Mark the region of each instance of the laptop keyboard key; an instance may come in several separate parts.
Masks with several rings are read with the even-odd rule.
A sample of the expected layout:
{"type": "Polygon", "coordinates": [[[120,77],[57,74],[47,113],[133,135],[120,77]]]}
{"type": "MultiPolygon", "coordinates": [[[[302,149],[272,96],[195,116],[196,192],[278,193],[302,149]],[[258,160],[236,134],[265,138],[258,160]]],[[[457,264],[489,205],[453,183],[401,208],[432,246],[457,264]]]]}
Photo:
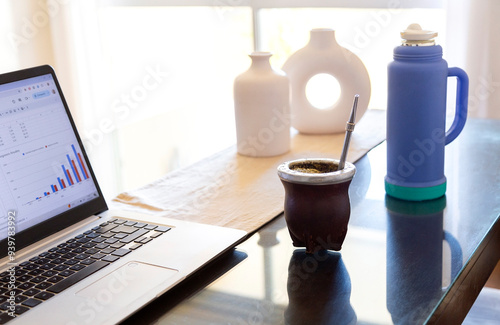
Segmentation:
{"type": "Polygon", "coordinates": [[[87,265],[89,265],[95,262],[95,259],[88,258],[86,259],[81,261],[80,264],[87,265]]]}
{"type": "Polygon", "coordinates": [[[56,265],[51,263],[47,263],[47,264],[42,265],[38,268],[45,270],[49,270],[56,266],[56,265]]]}
{"type": "Polygon", "coordinates": [[[27,296],[33,296],[41,292],[40,291],[40,290],[33,288],[32,289],[26,290],[26,291],[22,293],[27,296]]]}
{"type": "Polygon", "coordinates": [[[50,260],[45,258],[40,258],[38,259],[34,262],[40,265],[46,264],[50,262],[50,260]]]}
{"type": "Polygon", "coordinates": [[[47,280],[47,281],[52,283],[56,283],[64,279],[63,277],[59,276],[54,276],[48,279],[47,280]]]}
{"type": "Polygon", "coordinates": [[[155,232],[149,236],[151,237],[149,238],[156,238],[162,235],[164,233],[162,232],[155,232]]]}
{"type": "Polygon", "coordinates": [[[130,250],[135,250],[142,246],[142,244],[138,243],[135,244],[129,247],[130,250]]]}
{"type": "Polygon", "coordinates": [[[15,314],[20,315],[25,312],[29,310],[29,308],[26,308],[28,307],[18,305],[18,306],[15,307],[15,314]]]}
{"type": "Polygon", "coordinates": [[[52,259],[52,260],[60,257],[60,254],[55,253],[50,253],[52,254],[48,254],[46,257],[46,258],[51,259],[52,259]]]}
{"type": "Polygon", "coordinates": [[[20,288],[18,289],[25,290],[29,289],[34,286],[34,283],[26,282],[21,284],[17,287],[20,288]]]}
{"type": "Polygon", "coordinates": [[[34,287],[42,290],[44,290],[51,286],[52,284],[48,282],[44,282],[40,283],[34,287]]]}
{"type": "Polygon", "coordinates": [[[61,265],[57,265],[57,266],[53,268],[53,270],[60,271],[62,271],[68,268],[70,266],[62,264],[61,265]]]}
{"type": "Polygon", "coordinates": [[[65,270],[61,272],[60,271],[59,275],[65,277],[67,277],[75,273],[74,271],[66,270],[65,270]]]}
{"type": "Polygon", "coordinates": [[[139,229],[131,226],[129,226],[121,225],[116,228],[115,228],[110,232],[117,233],[124,233],[131,234],[137,231],[139,229]]]}
{"type": "Polygon", "coordinates": [[[27,274],[34,276],[40,275],[40,274],[44,273],[44,270],[39,269],[35,269],[31,271],[27,274]]]}
{"type": "Polygon", "coordinates": [[[131,252],[129,249],[119,249],[115,250],[112,254],[112,255],[122,257],[126,255],[131,252]]]}
{"type": "Polygon", "coordinates": [[[41,299],[42,300],[46,300],[54,296],[54,294],[49,292],[45,292],[43,291],[41,292],[36,295],[35,294],[35,298],[41,299]]]}
{"type": "Polygon", "coordinates": [[[78,254],[74,253],[70,253],[72,252],[65,254],[60,257],[66,259],[71,259],[78,254]]]}
{"type": "Polygon", "coordinates": [[[25,266],[24,267],[25,270],[30,271],[36,269],[38,266],[35,264],[29,263],[31,264],[29,264],[25,266]]]}
{"type": "Polygon", "coordinates": [[[47,271],[42,274],[42,276],[51,277],[56,275],[57,273],[57,271],[51,270],[47,271]]]}
{"type": "Polygon", "coordinates": [[[133,241],[137,243],[143,242],[141,241],[147,238],[147,237],[142,236],[138,238],[133,241]]]}
{"type": "Polygon", "coordinates": [[[95,248],[98,249],[105,249],[110,245],[106,244],[101,243],[101,244],[96,245],[95,248]]]}
{"type": "Polygon", "coordinates": [[[94,231],[99,234],[105,233],[117,227],[119,225],[115,224],[108,224],[104,226],[103,226],[96,230],[94,231]]]}
{"type": "Polygon", "coordinates": [[[27,298],[28,300],[28,297],[21,295],[17,295],[14,300],[16,304],[18,304],[26,300],[27,298]]]}
{"type": "Polygon", "coordinates": [[[100,253],[105,254],[112,254],[110,253],[114,252],[115,249],[109,248],[107,248],[100,251],[102,252],[100,253]]]}
{"type": "Polygon", "coordinates": [[[117,243],[111,245],[110,248],[116,249],[121,248],[126,245],[125,243],[121,243],[117,242],[117,243]]]}
{"type": "Polygon", "coordinates": [[[95,254],[90,257],[94,259],[98,260],[96,259],[101,259],[106,256],[107,256],[106,254],[98,253],[95,254]]]}
{"type": "Polygon", "coordinates": [[[149,232],[147,229],[142,229],[144,228],[140,229],[126,237],[120,240],[120,242],[125,243],[129,243],[142,236],[149,232]]]}
{"type": "Polygon", "coordinates": [[[51,287],[46,290],[54,293],[58,293],[78,282],[99,270],[108,265],[108,263],[101,261],[97,261],[84,269],[59,282],[55,284],[51,287]]]}
{"type": "Polygon", "coordinates": [[[9,321],[13,319],[14,317],[11,316],[7,313],[0,313],[0,324],[5,324],[9,321]]]}
{"type": "Polygon", "coordinates": [[[95,254],[99,252],[99,249],[98,249],[93,248],[88,250],[87,249],[86,254],[92,255],[95,254]]]}
{"type": "Polygon", "coordinates": [[[105,257],[100,261],[110,262],[113,262],[119,259],[121,257],[117,256],[109,255],[105,257]]]}
{"type": "Polygon", "coordinates": [[[34,277],[29,281],[35,283],[40,283],[46,280],[46,277],[40,276],[36,276],[34,277]]]}
{"type": "Polygon", "coordinates": [[[76,260],[83,260],[89,257],[89,255],[87,254],[80,254],[76,256],[73,258],[76,260]]]}
{"type": "Polygon", "coordinates": [[[56,258],[58,259],[54,259],[53,262],[52,260],[53,264],[57,264],[58,265],[63,263],[67,260],[62,258],[56,258]]]}
{"type": "Polygon", "coordinates": [[[85,269],[85,265],[79,264],[75,264],[77,265],[74,265],[69,268],[70,270],[79,271],[83,269],[84,267],[85,269]]]}
{"type": "Polygon", "coordinates": [[[16,277],[16,281],[25,282],[29,281],[32,277],[28,275],[21,275],[23,276],[16,277]]]}
{"type": "Polygon", "coordinates": [[[144,239],[140,241],[140,243],[145,244],[151,241],[152,240],[154,239],[152,238],[144,238],[144,239]]]}
{"type": "Polygon", "coordinates": [[[42,303],[42,301],[37,299],[31,298],[30,298],[22,303],[22,305],[29,307],[34,307],[41,303],[42,303]]]}
{"type": "Polygon", "coordinates": [[[122,239],[126,237],[128,235],[124,233],[118,233],[119,234],[115,234],[113,237],[113,238],[122,239]]]}

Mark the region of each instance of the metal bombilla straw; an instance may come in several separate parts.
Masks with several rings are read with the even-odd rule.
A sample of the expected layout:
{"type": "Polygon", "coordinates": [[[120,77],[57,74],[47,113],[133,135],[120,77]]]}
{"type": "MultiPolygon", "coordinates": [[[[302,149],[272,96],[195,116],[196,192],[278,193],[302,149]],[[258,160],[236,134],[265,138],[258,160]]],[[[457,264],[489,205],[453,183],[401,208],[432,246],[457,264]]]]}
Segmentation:
{"type": "Polygon", "coordinates": [[[351,134],[353,132],[355,125],[355,121],[356,111],[359,97],[359,93],[354,96],[354,101],[349,120],[346,125],[346,130],[344,142],[341,156],[339,162],[337,170],[341,170],[344,168],[348,150],[350,142],[351,134]]]}

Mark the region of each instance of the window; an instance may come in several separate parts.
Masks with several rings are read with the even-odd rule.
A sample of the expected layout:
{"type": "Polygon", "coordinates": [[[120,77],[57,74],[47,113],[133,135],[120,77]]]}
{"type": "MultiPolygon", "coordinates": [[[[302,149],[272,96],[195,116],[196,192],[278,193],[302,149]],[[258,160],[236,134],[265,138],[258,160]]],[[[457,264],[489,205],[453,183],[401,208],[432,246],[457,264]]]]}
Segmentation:
{"type": "Polygon", "coordinates": [[[61,69],[56,68],[76,115],[79,128],[103,191],[108,199],[122,191],[143,185],[179,167],[185,166],[236,143],[235,133],[232,90],[234,78],[248,68],[250,61],[247,54],[256,49],[274,52],[270,64],[279,69],[288,57],[307,43],[310,29],[318,27],[328,27],[336,30],[337,42],[360,57],[365,64],[372,80],[372,95],[369,108],[385,108],[386,65],[392,58],[392,49],[399,44],[399,31],[412,22],[419,22],[426,28],[440,31],[439,41],[445,42],[445,15],[441,2],[421,1],[314,1],[189,0],[141,1],[137,0],[79,1],[47,0],[49,4],[57,3],[58,7],[53,16],[52,40],[59,49],[56,59],[64,62],[61,69]],[[65,68],[70,68],[73,82],[68,86],[61,74],[70,74],[65,68]]]}

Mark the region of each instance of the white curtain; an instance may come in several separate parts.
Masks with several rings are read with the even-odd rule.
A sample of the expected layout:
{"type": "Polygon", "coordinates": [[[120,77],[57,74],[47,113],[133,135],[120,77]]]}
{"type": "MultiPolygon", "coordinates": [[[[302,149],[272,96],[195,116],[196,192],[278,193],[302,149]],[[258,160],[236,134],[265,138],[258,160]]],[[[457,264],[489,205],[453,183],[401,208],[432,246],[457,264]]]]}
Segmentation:
{"type": "MultiPolygon", "coordinates": [[[[9,0],[2,2],[2,11],[9,19],[9,24],[4,26],[2,33],[6,44],[2,50],[2,60],[6,57],[12,58],[7,64],[2,66],[2,72],[6,72],[45,64],[49,64],[55,69],[60,80],[67,100],[71,107],[78,107],[79,99],[75,90],[76,86],[75,53],[72,40],[74,36],[71,20],[71,1],[65,0],[9,0]]],[[[75,119],[79,119],[80,114],[76,114],[75,119]]]]}
{"type": "MultiPolygon", "coordinates": [[[[95,124],[99,122],[103,111],[103,92],[97,90],[104,89],[106,81],[99,53],[100,40],[98,32],[96,0],[1,0],[0,5],[0,34],[5,36],[1,39],[2,50],[0,54],[0,73],[46,64],[51,65],[55,70],[67,101],[82,138],[84,138],[96,128],[95,124]]],[[[95,173],[102,183],[111,184],[107,194],[114,193],[119,188],[116,165],[118,157],[114,153],[113,136],[98,139],[99,143],[90,154],[95,173]]]]}
{"type": "Polygon", "coordinates": [[[457,66],[463,68],[469,76],[469,117],[488,118],[500,119],[500,1],[496,0],[449,0],[446,5],[447,15],[447,42],[444,51],[450,66],[457,66]]]}

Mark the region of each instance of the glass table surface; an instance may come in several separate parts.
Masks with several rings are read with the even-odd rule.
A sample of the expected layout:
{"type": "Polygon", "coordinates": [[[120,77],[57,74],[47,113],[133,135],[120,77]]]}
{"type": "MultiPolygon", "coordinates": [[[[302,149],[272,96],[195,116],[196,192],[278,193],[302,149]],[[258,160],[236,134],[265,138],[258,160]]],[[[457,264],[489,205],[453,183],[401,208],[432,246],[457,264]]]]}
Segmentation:
{"type": "Polygon", "coordinates": [[[126,320],[124,324],[276,324],[387,324],[460,323],[477,296],[500,256],[500,170],[497,165],[500,154],[500,121],[488,120],[470,120],[459,137],[446,147],[446,172],[448,189],[445,196],[436,200],[421,202],[405,202],[386,196],[383,181],[386,171],[386,148],[384,143],[373,149],[356,163],[357,171],[350,188],[351,214],[347,236],[340,252],[324,251],[306,255],[304,249],[293,247],[283,215],[277,217],[231,251],[222,256],[126,320]]]}

